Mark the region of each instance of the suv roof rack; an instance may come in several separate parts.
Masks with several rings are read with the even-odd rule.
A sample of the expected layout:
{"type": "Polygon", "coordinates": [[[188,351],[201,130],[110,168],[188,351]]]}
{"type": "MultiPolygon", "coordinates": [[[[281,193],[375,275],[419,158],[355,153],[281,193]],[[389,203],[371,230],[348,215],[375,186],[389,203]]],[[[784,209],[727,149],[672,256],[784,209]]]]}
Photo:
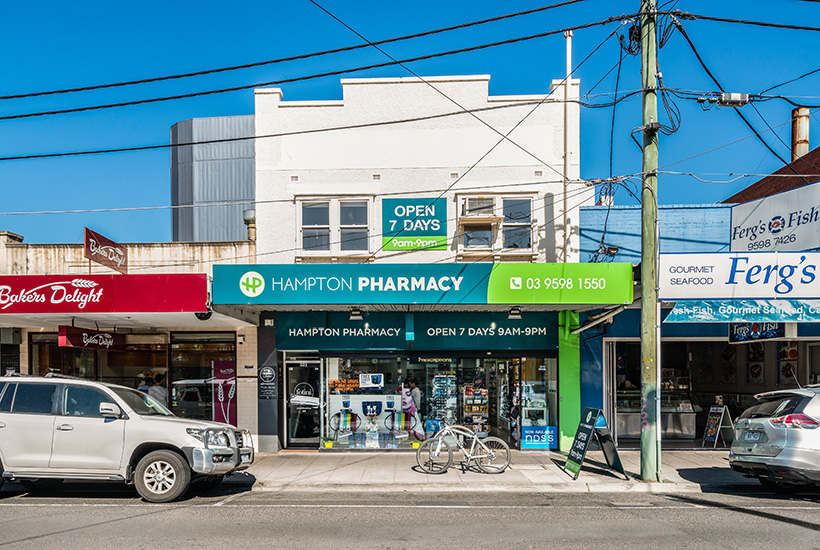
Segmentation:
{"type": "Polygon", "coordinates": [[[89,380],[84,378],[68,375],[66,375],[58,373],[49,372],[43,377],[48,378],[59,378],[63,379],[82,380],[86,381],[89,380]]]}
{"type": "Polygon", "coordinates": [[[6,377],[32,377],[33,375],[28,374],[24,374],[17,372],[8,372],[3,376],[6,377]]]}

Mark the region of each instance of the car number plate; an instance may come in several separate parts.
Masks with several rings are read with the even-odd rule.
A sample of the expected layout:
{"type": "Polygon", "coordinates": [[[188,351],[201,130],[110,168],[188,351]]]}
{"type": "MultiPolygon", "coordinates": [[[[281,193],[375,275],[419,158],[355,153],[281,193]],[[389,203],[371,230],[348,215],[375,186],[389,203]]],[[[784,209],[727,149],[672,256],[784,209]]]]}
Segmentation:
{"type": "Polygon", "coordinates": [[[761,436],[761,432],[746,432],[744,436],[744,441],[759,441],[761,436]]]}
{"type": "Polygon", "coordinates": [[[241,463],[249,463],[250,461],[250,455],[241,455],[241,463]]]}

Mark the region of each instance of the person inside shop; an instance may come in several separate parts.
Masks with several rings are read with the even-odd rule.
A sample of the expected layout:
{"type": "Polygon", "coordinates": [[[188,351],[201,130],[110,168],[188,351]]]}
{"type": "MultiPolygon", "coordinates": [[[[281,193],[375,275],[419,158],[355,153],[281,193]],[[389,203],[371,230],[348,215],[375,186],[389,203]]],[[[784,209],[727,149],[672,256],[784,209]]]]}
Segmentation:
{"type": "Polygon", "coordinates": [[[404,380],[404,384],[402,388],[402,411],[407,414],[410,419],[410,425],[408,426],[408,430],[413,437],[421,441],[424,437],[421,420],[412,395],[411,385],[411,381],[409,378],[404,380]]]}
{"type": "Polygon", "coordinates": [[[483,389],[484,387],[484,382],[483,378],[478,377],[480,378],[475,379],[475,380],[473,385],[474,389],[483,389]]]}
{"type": "Polygon", "coordinates": [[[414,379],[409,379],[408,383],[410,390],[411,395],[416,411],[421,411],[421,392],[416,383],[414,379]]]}
{"type": "Polygon", "coordinates": [[[150,387],[146,381],[144,374],[140,373],[137,376],[138,385],[137,386],[137,391],[148,394],[150,387]]]}
{"type": "Polygon", "coordinates": [[[159,373],[154,377],[153,384],[149,389],[148,394],[153,398],[164,406],[167,406],[168,402],[168,392],[164,385],[165,378],[163,374],[159,373]]]}

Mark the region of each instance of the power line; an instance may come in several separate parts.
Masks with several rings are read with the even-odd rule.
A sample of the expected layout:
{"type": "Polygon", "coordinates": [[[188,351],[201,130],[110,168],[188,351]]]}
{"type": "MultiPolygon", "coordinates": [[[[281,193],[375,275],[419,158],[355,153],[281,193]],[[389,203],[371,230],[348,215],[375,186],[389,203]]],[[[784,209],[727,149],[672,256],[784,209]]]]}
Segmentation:
{"type": "MultiPolygon", "coordinates": [[[[696,58],[706,73],[722,93],[725,90],[703,60],[694,44],[689,37],[682,24],[673,17],[673,21],[693,52],[696,58]]],[[[741,113],[739,109],[734,108],[734,110],[749,129],[753,132],[755,137],[777,158],[785,165],[789,163],[784,159],[764,140],[745,116],[741,113]]]]}
{"type": "Polygon", "coordinates": [[[392,61],[321,73],[266,82],[174,95],[123,102],[95,105],[75,108],[0,116],[0,121],[92,111],[191,98],[296,82],[298,82],[380,68],[438,58],[537,39],[565,32],[570,30],[574,31],[631,18],[631,16],[618,16],[594,22],[541,33],[452,50],[404,59],[397,62],[392,61]]]}
{"type": "MultiPolygon", "coordinates": [[[[7,100],[70,93],[136,85],[205,75],[308,59],[321,56],[352,51],[367,47],[368,43],[315,52],[270,60],[205,70],[143,79],[80,87],[0,96],[0,100],[7,100]]],[[[393,43],[437,34],[503,20],[537,13],[581,2],[586,0],[568,0],[559,3],[452,26],[377,41],[372,44],[380,45],[393,43]]]]}
{"type": "Polygon", "coordinates": [[[424,83],[464,112],[468,114],[498,135],[502,136],[508,142],[553,171],[560,174],[557,169],[554,168],[534,154],[523,147],[498,130],[480,117],[466,108],[457,101],[447,94],[443,92],[437,87],[404,64],[398,61],[383,49],[369,40],[360,33],[326,9],[315,0],[308,0],[314,5],[336,21],[355,34],[361,39],[404,69],[424,83]]]}
{"type": "Polygon", "coordinates": [[[756,94],[762,96],[768,92],[775,89],[802,79],[809,76],[814,74],[820,72],[820,68],[810,71],[805,73],[799,76],[772,86],[756,94]]]}
{"type": "MultiPolygon", "coordinates": [[[[239,255],[232,257],[222,257],[218,259],[202,260],[192,260],[163,264],[156,264],[145,266],[129,266],[129,270],[133,271],[175,267],[180,266],[189,266],[193,264],[216,264],[216,263],[284,254],[292,252],[300,252],[306,250],[302,247],[293,247],[249,255],[239,255]]],[[[563,193],[558,193],[553,196],[553,201],[549,203],[544,202],[544,204],[531,209],[530,212],[535,213],[541,210],[545,210],[549,207],[554,206],[558,201],[563,193]]],[[[581,188],[571,192],[570,198],[575,198],[589,191],[587,188],[581,188]]],[[[390,256],[430,251],[428,249],[397,251],[397,253],[390,256]]],[[[551,220],[545,220],[545,226],[553,224],[557,221],[558,217],[556,217],[551,220]]],[[[452,238],[448,238],[448,243],[463,236],[463,234],[454,234],[452,238]]],[[[368,237],[379,237],[385,235],[380,233],[374,233],[368,237]]],[[[446,222],[455,222],[460,218],[456,217],[450,218],[446,222]]],[[[574,206],[571,210],[581,207],[585,201],[581,201],[578,205],[574,206]]],[[[328,244],[340,244],[342,241],[335,241],[328,244]]],[[[587,199],[594,198],[594,194],[587,199]]]]}
{"type": "Polygon", "coordinates": [[[781,29],[820,32],[820,27],[786,24],[782,24],[741,19],[725,18],[701,15],[678,10],[674,10],[669,13],[682,19],[710,21],[727,23],[748,25],[781,29]]]}
{"type": "MultiPolygon", "coordinates": [[[[133,207],[90,209],[34,211],[0,212],[0,216],[25,215],[40,215],[63,214],[119,212],[161,210],[174,210],[192,208],[203,208],[227,206],[271,204],[280,203],[293,203],[293,198],[283,199],[257,200],[251,198],[194,204],[133,207]]],[[[561,183],[563,180],[546,180],[515,182],[491,185],[481,185],[469,187],[459,187],[454,191],[469,191],[544,184],[561,183]]],[[[378,197],[392,196],[415,195],[425,193],[436,193],[437,191],[415,189],[392,192],[380,192],[378,197]]],[[[573,183],[586,183],[582,179],[573,183]]]]}
{"type": "MultiPolygon", "coordinates": [[[[357,129],[381,126],[416,122],[467,114],[464,110],[404,119],[390,120],[333,127],[304,130],[297,130],[272,134],[223,138],[171,144],[161,144],[67,152],[34,154],[0,157],[0,161],[27,160],[116,153],[132,152],[234,142],[309,134],[332,131],[357,129]]],[[[569,101],[586,108],[607,108],[623,101],[630,100],[641,93],[639,89],[623,95],[615,101],[595,104],[574,100],[569,101]]],[[[544,99],[471,109],[472,112],[479,112],[535,105],[545,102],[551,94],[547,94],[544,99]]],[[[563,103],[563,99],[556,98],[550,99],[550,103],[563,103]]]]}

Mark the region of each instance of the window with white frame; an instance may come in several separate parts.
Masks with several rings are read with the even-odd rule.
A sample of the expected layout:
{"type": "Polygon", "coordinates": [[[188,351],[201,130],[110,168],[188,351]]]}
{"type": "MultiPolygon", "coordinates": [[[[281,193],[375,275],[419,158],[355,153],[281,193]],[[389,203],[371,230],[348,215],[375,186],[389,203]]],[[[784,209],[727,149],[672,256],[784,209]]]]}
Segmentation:
{"type": "Polygon", "coordinates": [[[304,250],[309,251],[330,250],[330,209],[329,202],[310,202],[302,204],[302,246],[304,250]]]}
{"type": "Polygon", "coordinates": [[[352,253],[369,250],[369,201],[365,199],[334,199],[323,200],[306,200],[301,203],[301,230],[302,250],[307,253],[352,253]]]}
{"type": "Polygon", "coordinates": [[[533,246],[533,219],[532,208],[533,200],[531,196],[474,196],[463,197],[459,223],[462,235],[461,246],[462,250],[504,250],[510,252],[518,250],[531,250],[533,246]]]}
{"type": "Polygon", "coordinates": [[[519,198],[507,198],[503,199],[503,214],[504,218],[502,224],[502,245],[504,249],[528,249],[532,248],[532,199],[521,197],[519,198]]]}

